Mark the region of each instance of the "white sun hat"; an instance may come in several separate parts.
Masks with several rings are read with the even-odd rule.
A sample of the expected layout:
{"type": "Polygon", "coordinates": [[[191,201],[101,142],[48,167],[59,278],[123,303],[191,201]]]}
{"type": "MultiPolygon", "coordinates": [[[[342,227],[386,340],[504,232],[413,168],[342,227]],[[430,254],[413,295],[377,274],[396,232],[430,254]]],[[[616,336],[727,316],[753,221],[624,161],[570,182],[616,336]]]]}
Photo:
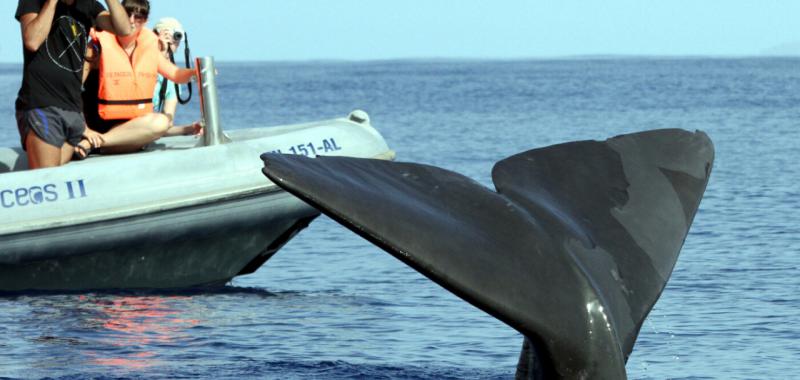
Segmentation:
{"type": "Polygon", "coordinates": [[[170,30],[174,32],[179,32],[184,33],[184,29],[180,22],[176,19],[171,17],[164,17],[159,20],[152,29],[157,32],[160,31],[170,30]]]}

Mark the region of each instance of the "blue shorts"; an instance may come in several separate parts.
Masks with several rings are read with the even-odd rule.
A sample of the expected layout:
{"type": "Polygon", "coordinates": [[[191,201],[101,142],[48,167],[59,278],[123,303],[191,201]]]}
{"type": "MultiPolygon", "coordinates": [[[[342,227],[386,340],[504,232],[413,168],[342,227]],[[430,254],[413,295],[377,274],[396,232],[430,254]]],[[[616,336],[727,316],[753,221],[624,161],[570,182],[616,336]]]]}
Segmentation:
{"type": "Polygon", "coordinates": [[[16,110],[16,116],[18,129],[21,139],[21,146],[26,151],[25,141],[28,134],[32,131],[42,140],[49,144],[59,148],[63,146],[65,142],[75,146],[81,141],[85,128],[85,122],[82,113],[64,110],[56,107],[47,107],[28,110],[16,110]]]}

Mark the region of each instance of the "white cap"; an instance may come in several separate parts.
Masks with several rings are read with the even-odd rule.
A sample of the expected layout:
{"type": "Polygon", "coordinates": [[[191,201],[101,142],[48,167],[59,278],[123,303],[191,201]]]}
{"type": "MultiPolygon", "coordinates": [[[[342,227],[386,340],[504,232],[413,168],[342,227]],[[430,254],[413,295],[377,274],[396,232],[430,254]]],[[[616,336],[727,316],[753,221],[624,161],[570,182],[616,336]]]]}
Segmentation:
{"type": "Polygon", "coordinates": [[[178,31],[183,33],[184,31],[183,27],[177,19],[170,17],[160,18],[153,28],[154,31],[172,30],[173,32],[178,31]]]}

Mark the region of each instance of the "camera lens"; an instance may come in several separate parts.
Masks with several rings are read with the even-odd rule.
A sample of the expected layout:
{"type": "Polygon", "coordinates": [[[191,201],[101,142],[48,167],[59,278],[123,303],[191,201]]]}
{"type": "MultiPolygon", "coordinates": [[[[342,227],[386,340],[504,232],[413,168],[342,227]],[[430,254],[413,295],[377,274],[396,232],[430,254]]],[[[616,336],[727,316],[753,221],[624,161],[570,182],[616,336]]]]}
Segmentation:
{"type": "Polygon", "coordinates": [[[181,41],[183,37],[183,33],[181,32],[176,31],[173,35],[174,40],[177,42],[181,41]]]}

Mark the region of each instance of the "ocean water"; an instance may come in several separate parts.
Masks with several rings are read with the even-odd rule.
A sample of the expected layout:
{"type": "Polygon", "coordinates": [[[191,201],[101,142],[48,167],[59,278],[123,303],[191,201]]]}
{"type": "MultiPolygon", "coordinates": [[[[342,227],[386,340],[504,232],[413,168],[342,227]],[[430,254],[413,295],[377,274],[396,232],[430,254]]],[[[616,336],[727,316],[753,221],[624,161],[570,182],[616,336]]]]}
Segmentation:
{"type": "MultiPolygon", "coordinates": [[[[716,161],[709,185],[668,287],[646,321],[627,367],[631,379],[793,379],[800,368],[800,215],[800,59],[600,59],[505,61],[414,61],[271,63],[219,63],[219,91],[225,128],[278,125],[343,116],[355,108],[364,109],[401,160],[428,163],[460,172],[490,187],[490,171],[495,161],[524,150],[572,140],[603,139],[618,134],[657,128],[680,128],[706,131],[716,145],[716,161]]],[[[212,292],[21,295],[0,298],[0,378],[129,378],[512,379],[522,339],[517,332],[454,296],[326,217],[320,217],[254,274],[235,279],[229,286],[212,292]]],[[[1,145],[19,144],[13,117],[13,101],[21,79],[19,65],[0,65],[1,145]]],[[[179,121],[191,121],[199,116],[197,101],[179,110],[179,121]]]]}

